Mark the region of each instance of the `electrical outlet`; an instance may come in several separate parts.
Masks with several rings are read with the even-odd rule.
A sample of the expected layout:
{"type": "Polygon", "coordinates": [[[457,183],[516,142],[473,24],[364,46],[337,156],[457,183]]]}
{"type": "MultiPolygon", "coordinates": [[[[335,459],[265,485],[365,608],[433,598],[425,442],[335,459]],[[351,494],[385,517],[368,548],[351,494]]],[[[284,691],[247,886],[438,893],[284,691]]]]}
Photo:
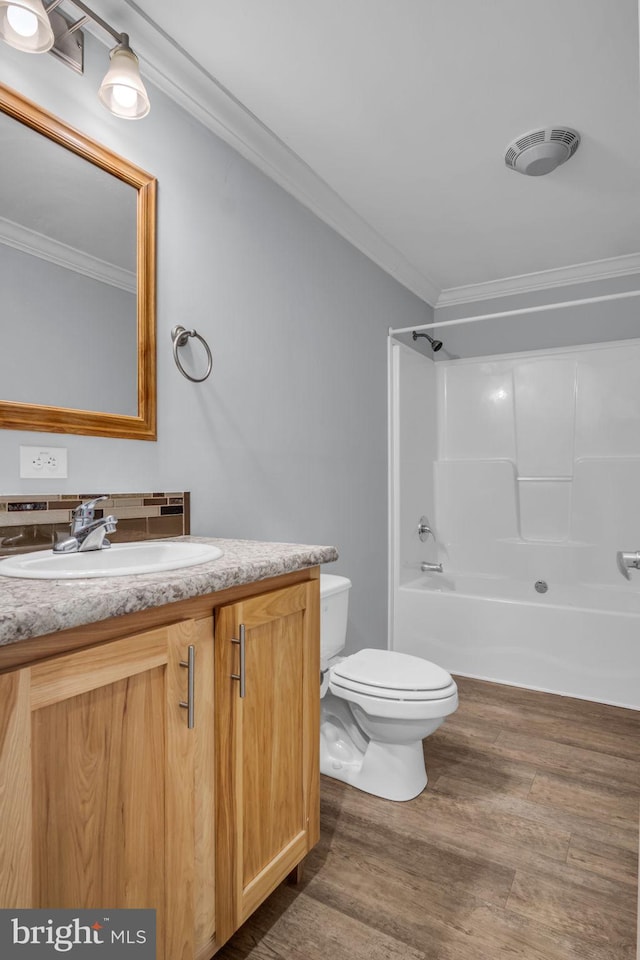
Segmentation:
{"type": "Polygon", "coordinates": [[[55,479],[67,478],[67,448],[55,447],[20,446],[20,478],[55,479]]]}

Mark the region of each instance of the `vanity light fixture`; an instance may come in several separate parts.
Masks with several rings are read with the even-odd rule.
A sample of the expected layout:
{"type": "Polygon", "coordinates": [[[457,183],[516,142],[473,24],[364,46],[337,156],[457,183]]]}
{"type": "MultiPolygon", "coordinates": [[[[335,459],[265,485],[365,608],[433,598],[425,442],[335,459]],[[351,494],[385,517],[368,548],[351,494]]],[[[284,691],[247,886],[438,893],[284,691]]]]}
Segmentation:
{"type": "Polygon", "coordinates": [[[91,20],[116,39],[116,45],[110,52],[110,65],[99,89],[99,100],[116,116],[127,119],[138,119],[148,115],[150,108],[150,102],[139,72],[138,58],[130,47],[128,35],[117,31],[80,0],[53,0],[45,8],[41,0],[0,0],[0,38],[18,50],[36,53],[51,52],[79,73],[83,73],[83,36],[80,28],[91,20]],[[63,3],[71,3],[83,14],[75,21],[56,9],[63,3]]]}
{"type": "Polygon", "coordinates": [[[136,119],[144,117],[150,111],[150,102],[139,72],[138,59],[130,47],[127,34],[120,34],[120,43],[110,51],[111,64],[99,88],[99,99],[116,116],[128,119],[136,119]]]}

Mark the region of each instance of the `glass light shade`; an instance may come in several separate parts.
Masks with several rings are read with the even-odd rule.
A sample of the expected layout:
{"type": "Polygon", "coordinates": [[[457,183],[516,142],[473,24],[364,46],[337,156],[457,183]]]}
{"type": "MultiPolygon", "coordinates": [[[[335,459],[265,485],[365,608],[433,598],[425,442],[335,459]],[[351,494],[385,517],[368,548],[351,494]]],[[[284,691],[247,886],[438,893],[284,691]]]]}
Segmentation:
{"type": "Polygon", "coordinates": [[[23,52],[38,53],[44,53],[51,49],[54,43],[54,33],[50,22],[41,0],[13,0],[9,3],[4,0],[0,0],[0,38],[13,47],[23,52]]]}
{"type": "Polygon", "coordinates": [[[121,118],[132,119],[142,118],[148,114],[150,109],[150,102],[145,88],[140,76],[137,56],[126,46],[118,46],[113,49],[110,54],[111,61],[109,69],[102,82],[99,92],[100,100],[113,114],[121,118]]]}

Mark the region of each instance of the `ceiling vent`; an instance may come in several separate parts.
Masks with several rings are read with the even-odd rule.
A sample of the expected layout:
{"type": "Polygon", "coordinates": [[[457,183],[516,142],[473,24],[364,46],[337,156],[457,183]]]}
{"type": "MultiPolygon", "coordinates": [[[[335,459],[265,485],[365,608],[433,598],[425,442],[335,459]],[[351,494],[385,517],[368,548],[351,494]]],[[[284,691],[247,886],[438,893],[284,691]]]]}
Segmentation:
{"type": "Polygon", "coordinates": [[[580,143],[580,136],[578,132],[568,127],[549,127],[528,132],[520,136],[508,145],[505,155],[505,164],[512,169],[529,176],[541,176],[549,173],[574,155],[580,143]]]}

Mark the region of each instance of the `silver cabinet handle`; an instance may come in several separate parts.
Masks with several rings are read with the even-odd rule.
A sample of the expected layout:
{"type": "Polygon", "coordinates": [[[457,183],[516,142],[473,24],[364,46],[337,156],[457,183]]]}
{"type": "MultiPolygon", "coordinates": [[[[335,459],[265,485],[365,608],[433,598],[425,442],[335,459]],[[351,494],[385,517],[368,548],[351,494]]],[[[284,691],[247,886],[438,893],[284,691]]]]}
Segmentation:
{"type": "Polygon", "coordinates": [[[232,638],[231,642],[235,644],[239,644],[239,674],[231,674],[231,678],[239,681],[240,685],[239,695],[241,699],[245,697],[246,689],[246,668],[245,670],[246,656],[245,627],[242,623],[239,628],[240,639],[232,638]]]}
{"type": "Polygon", "coordinates": [[[180,706],[188,710],[188,728],[193,729],[195,725],[194,700],[195,674],[195,645],[189,645],[188,650],[188,661],[180,661],[180,666],[188,668],[188,688],[187,701],[180,701],[180,706]]]}

